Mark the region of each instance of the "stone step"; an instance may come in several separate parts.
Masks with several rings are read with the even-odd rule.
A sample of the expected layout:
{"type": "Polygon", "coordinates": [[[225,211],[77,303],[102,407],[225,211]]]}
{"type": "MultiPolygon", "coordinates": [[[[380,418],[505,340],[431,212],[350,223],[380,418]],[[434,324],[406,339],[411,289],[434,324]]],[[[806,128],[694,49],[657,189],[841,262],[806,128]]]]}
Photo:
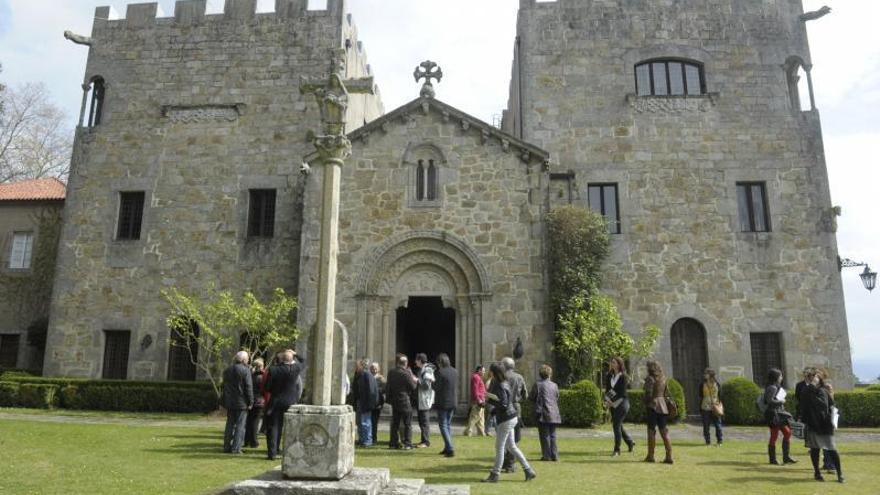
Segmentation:
{"type": "Polygon", "coordinates": [[[440,485],[424,485],[419,495],[470,495],[470,486],[461,484],[444,484],[440,485]]]}
{"type": "Polygon", "coordinates": [[[291,480],[285,479],[280,468],[276,468],[252,479],[235,483],[222,491],[217,495],[380,495],[390,482],[390,473],[388,469],[384,468],[367,469],[363,468],[354,468],[349,475],[339,481],[301,480],[291,480]]]}
{"type": "Polygon", "coordinates": [[[421,495],[425,483],[423,479],[392,479],[388,485],[380,493],[380,495],[421,495]]]}

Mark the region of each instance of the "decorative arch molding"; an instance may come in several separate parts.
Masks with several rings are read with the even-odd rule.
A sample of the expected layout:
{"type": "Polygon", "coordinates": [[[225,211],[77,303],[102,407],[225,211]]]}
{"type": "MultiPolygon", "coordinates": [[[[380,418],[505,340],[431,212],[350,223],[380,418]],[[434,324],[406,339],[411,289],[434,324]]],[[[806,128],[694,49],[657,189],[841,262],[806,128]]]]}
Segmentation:
{"type": "Polygon", "coordinates": [[[452,235],[441,231],[412,231],[392,237],[375,250],[369,258],[373,262],[365,264],[357,284],[359,296],[391,295],[387,292],[382,295],[382,290],[390,290],[404,272],[414,266],[420,264],[432,265],[442,268],[455,283],[457,291],[462,295],[473,295],[486,296],[490,295],[491,282],[488,272],[479,260],[477,255],[466,243],[452,235]]]}
{"type": "Polygon", "coordinates": [[[628,74],[632,72],[636,64],[644,60],[664,58],[676,58],[685,60],[689,60],[703,64],[708,85],[714,64],[714,60],[710,52],[697,47],[668,43],[670,44],[660,44],[647,47],[630,49],[623,55],[623,63],[628,74]]]}
{"type": "Polygon", "coordinates": [[[413,155],[417,155],[420,151],[425,150],[434,155],[438,160],[438,165],[446,165],[449,161],[446,153],[444,153],[440,146],[430,141],[421,141],[417,142],[409,142],[402,156],[402,164],[407,165],[415,164],[417,158],[413,155]]]}
{"type": "Polygon", "coordinates": [[[793,111],[810,111],[815,110],[815,99],[811,74],[812,64],[806,63],[800,55],[792,55],[787,57],[782,67],[785,74],[785,78],[789,93],[791,107],[793,111]],[[806,109],[802,108],[799,84],[799,71],[802,69],[806,75],[807,89],[809,98],[810,108],[806,109]]]}

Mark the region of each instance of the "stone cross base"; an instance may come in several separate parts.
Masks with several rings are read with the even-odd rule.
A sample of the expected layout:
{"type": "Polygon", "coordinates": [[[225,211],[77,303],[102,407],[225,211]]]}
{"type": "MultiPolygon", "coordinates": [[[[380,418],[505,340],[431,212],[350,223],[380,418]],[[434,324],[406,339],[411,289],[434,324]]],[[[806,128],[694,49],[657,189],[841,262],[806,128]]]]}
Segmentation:
{"type": "Polygon", "coordinates": [[[349,474],[354,464],[355,436],[355,414],[349,405],[334,406],[296,405],[290,407],[284,415],[283,442],[283,455],[282,472],[287,479],[339,480],[349,474]]]}
{"type": "Polygon", "coordinates": [[[429,485],[420,479],[391,479],[389,470],[385,468],[355,468],[340,481],[295,480],[286,479],[278,467],[254,478],[232,484],[217,494],[220,495],[470,495],[469,485],[429,485]]]}

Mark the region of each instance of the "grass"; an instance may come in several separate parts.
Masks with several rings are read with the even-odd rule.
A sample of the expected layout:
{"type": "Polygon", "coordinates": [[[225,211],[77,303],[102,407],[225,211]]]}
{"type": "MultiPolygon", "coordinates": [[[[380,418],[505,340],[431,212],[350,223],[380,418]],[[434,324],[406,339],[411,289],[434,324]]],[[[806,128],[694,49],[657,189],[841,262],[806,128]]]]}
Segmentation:
{"type": "MultiPolygon", "coordinates": [[[[494,439],[456,437],[457,457],[448,460],[437,455],[441,441],[438,435],[432,448],[403,452],[377,448],[357,451],[356,464],[363,467],[390,467],[393,476],[403,478],[424,478],[430,483],[471,484],[472,493],[513,495],[540,492],[552,494],[610,491],[621,493],[684,494],[753,494],[783,492],[787,495],[823,493],[878,493],[880,443],[840,444],[848,484],[827,482],[822,485],[812,481],[808,456],[799,443],[792,450],[802,461],[794,466],[779,467],[766,465],[766,443],[759,441],[728,441],[723,448],[705,447],[699,442],[674,442],[675,466],[639,463],[645,452],[642,428],[632,427],[638,443],[635,454],[609,458],[610,439],[561,438],[559,444],[562,461],[557,463],[533,462],[540,478],[528,484],[522,482],[522,471],[502,476],[502,482],[495,485],[480,484],[479,480],[487,475],[492,460],[494,439]]],[[[78,421],[50,422],[0,418],[0,494],[153,493],[195,494],[211,492],[231,482],[255,475],[272,467],[263,450],[247,450],[245,455],[235,457],[221,453],[222,424],[214,421],[184,425],[84,424],[78,421]]],[[[521,444],[529,460],[539,458],[537,439],[526,437],[521,444]]],[[[379,433],[384,441],[388,433],[379,433]]],[[[22,412],[18,409],[0,412],[22,412]]]]}

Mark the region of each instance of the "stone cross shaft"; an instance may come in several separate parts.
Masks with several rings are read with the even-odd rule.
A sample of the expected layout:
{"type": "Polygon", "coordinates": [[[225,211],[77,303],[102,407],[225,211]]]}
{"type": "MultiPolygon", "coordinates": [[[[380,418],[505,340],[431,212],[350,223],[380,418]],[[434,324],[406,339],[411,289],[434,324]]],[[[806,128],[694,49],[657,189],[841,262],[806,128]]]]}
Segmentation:
{"type": "Polygon", "coordinates": [[[301,94],[315,94],[321,114],[322,131],[321,135],[311,135],[310,138],[317,151],[317,158],[312,159],[313,163],[324,166],[320,224],[320,243],[317,318],[313,335],[315,355],[310,358],[312,365],[309,375],[313,404],[323,406],[335,405],[332,392],[334,369],[333,345],[338,243],[338,222],[341,168],[351,152],[351,144],[345,134],[345,118],[349,92],[373,94],[373,77],[345,80],[344,52],[333,54],[332,66],[329,76],[322,80],[302,79],[300,87],[301,94]]]}

